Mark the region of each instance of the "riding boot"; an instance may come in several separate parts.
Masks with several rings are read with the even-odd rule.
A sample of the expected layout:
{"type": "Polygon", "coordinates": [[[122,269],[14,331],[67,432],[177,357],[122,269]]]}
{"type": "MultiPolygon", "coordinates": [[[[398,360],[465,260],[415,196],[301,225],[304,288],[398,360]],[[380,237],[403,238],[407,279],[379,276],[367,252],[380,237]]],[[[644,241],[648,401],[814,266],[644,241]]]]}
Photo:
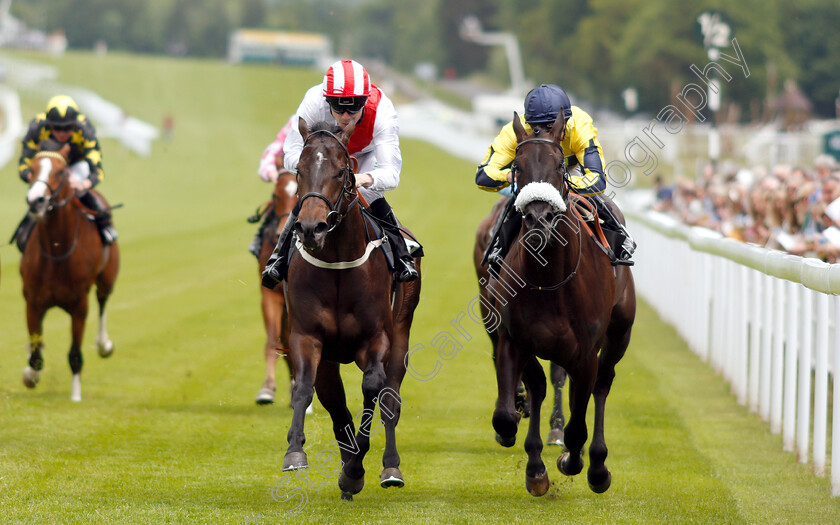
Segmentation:
{"type": "Polygon", "coordinates": [[[602,229],[607,240],[614,255],[611,261],[612,266],[621,265],[631,266],[635,264],[630,259],[636,247],[636,244],[625,226],[620,223],[607,204],[597,195],[586,196],[586,199],[595,206],[599,216],[603,221],[602,229]]]}
{"type": "Polygon", "coordinates": [[[263,236],[269,224],[275,216],[273,211],[268,211],[265,215],[254,237],[249,246],[248,251],[259,259],[262,248],[263,236]]]}
{"type": "Polygon", "coordinates": [[[28,212],[21,221],[15,231],[15,232],[9,242],[15,241],[16,244],[21,253],[23,253],[27,242],[36,223],[35,219],[31,217],[28,212]]]}
{"type": "Polygon", "coordinates": [[[370,210],[374,216],[378,219],[380,224],[383,228],[391,246],[394,255],[395,277],[398,282],[407,282],[416,279],[419,275],[413,258],[409,253],[404,239],[399,228],[399,224],[395,216],[391,207],[383,197],[375,200],[370,205],[370,210]]]}
{"type": "Polygon", "coordinates": [[[272,289],[281,281],[286,278],[289,262],[289,255],[291,248],[291,243],[293,236],[292,232],[294,225],[297,221],[297,216],[299,212],[299,207],[297,204],[290,213],[285,224],[283,229],[278,236],[278,242],[266,264],[265,268],[262,274],[262,285],[267,288],[272,289]]]}
{"type": "MultiPolygon", "coordinates": [[[[522,218],[520,214],[512,210],[504,210],[505,217],[503,222],[499,226],[499,231],[494,244],[488,248],[489,254],[487,258],[489,270],[496,275],[498,275],[505,258],[510,249],[511,244],[517,233],[520,230],[522,218]]],[[[512,207],[514,202],[512,198],[507,206],[512,207]]]]}
{"type": "Polygon", "coordinates": [[[78,198],[84,206],[95,212],[94,221],[96,224],[101,238],[104,245],[108,245],[117,240],[118,236],[117,232],[114,227],[111,218],[111,214],[109,210],[105,209],[98,198],[90,192],[86,192],[78,198]]]}

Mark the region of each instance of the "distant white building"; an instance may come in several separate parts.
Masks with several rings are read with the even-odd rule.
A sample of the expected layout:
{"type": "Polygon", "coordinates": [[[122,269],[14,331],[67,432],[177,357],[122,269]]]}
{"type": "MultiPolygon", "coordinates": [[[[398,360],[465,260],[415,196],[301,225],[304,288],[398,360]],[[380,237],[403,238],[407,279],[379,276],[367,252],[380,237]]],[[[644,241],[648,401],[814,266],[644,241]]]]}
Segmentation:
{"type": "Polygon", "coordinates": [[[327,37],[321,34],[248,29],[239,29],[230,34],[228,52],[228,61],[232,63],[250,62],[273,63],[317,66],[326,62],[331,55],[331,42],[327,37]]]}

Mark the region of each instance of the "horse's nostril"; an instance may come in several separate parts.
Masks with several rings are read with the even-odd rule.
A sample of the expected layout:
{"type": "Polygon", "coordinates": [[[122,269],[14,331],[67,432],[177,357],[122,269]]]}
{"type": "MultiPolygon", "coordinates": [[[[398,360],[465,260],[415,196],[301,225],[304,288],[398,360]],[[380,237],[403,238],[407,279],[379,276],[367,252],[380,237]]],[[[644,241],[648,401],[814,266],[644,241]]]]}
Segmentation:
{"type": "Polygon", "coordinates": [[[316,235],[320,235],[326,232],[328,228],[327,224],[324,222],[319,222],[315,228],[314,232],[316,235]]]}

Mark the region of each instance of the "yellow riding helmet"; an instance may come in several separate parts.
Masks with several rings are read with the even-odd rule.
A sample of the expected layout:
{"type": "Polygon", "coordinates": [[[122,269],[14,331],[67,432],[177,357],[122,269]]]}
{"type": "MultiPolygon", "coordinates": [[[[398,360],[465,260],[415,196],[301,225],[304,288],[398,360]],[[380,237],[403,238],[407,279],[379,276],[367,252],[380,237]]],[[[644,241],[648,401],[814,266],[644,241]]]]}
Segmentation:
{"type": "Polygon", "coordinates": [[[64,95],[58,95],[50,99],[47,105],[46,112],[46,120],[48,124],[55,126],[65,126],[77,124],[79,112],[78,107],[75,102],[71,97],[64,95]]]}

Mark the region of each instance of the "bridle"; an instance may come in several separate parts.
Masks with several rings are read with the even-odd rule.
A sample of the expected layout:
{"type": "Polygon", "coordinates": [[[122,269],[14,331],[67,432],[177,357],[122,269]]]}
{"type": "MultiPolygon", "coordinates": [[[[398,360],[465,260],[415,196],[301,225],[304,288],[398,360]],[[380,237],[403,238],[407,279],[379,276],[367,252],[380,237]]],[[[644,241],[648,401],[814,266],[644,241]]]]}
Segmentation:
{"type": "Polygon", "coordinates": [[[57,208],[62,208],[75,198],[75,191],[65,199],[57,200],[60,195],[67,184],[69,179],[69,172],[66,166],[67,160],[59,153],[54,151],[42,151],[35,154],[34,160],[41,158],[48,158],[61,161],[65,166],[56,172],[60,179],[58,187],[54,189],[47,181],[37,179],[32,182],[32,186],[39,182],[43,184],[47,187],[48,194],[46,211],[49,212],[57,208]]]}
{"type": "MultiPolygon", "coordinates": [[[[353,206],[359,203],[359,196],[356,191],[354,179],[354,173],[351,161],[351,156],[345,144],[333,133],[327,130],[316,130],[309,135],[304,142],[303,147],[306,148],[307,144],[317,135],[325,135],[335,140],[342,148],[345,154],[345,166],[338,172],[343,174],[343,185],[341,193],[334,202],[320,192],[309,192],[300,197],[298,204],[298,209],[302,208],[303,203],[307,198],[314,197],[318,198],[324,201],[330,210],[325,221],[328,226],[328,233],[336,228],[353,206]],[[348,196],[353,197],[343,212],[339,209],[348,196]]],[[[299,171],[296,175],[296,179],[299,184],[299,171]]]]}
{"type": "MultiPolygon", "coordinates": [[[[68,182],[69,178],[69,172],[66,159],[59,152],[51,151],[40,151],[34,157],[34,159],[45,158],[61,161],[65,166],[59,169],[56,173],[60,180],[58,187],[54,189],[48,182],[39,178],[33,181],[32,185],[38,182],[43,183],[47,188],[49,194],[47,201],[46,212],[48,213],[56,209],[60,209],[76,198],[75,190],[65,199],[56,200],[61,194],[68,182]]],[[[82,221],[81,217],[77,217],[75,230],[74,228],[73,240],[69,249],[61,255],[56,256],[49,253],[49,250],[42,245],[40,247],[43,256],[49,260],[59,262],[68,259],[74,252],[78,242],[79,233],[82,221]]]]}
{"type": "MultiPolygon", "coordinates": [[[[540,137],[534,137],[522,141],[517,144],[515,151],[517,153],[522,145],[530,143],[550,144],[556,147],[560,150],[563,182],[566,193],[563,199],[566,204],[567,211],[571,209],[569,188],[571,184],[569,173],[565,161],[565,155],[561,144],[554,140],[540,137]]],[[[576,214],[571,214],[575,216],[578,222],[578,250],[577,261],[574,269],[564,279],[557,283],[549,286],[534,285],[527,280],[524,275],[519,277],[534,290],[543,291],[553,291],[562,287],[572,280],[577,274],[582,256],[582,239],[580,219],[576,214]]],[[[518,165],[514,162],[511,168],[514,173],[519,169],[518,165]]],[[[521,266],[522,251],[519,251],[520,264],[521,266]]],[[[531,181],[534,182],[549,182],[547,181],[531,181]]],[[[517,194],[520,188],[517,188],[517,194]]]]}

